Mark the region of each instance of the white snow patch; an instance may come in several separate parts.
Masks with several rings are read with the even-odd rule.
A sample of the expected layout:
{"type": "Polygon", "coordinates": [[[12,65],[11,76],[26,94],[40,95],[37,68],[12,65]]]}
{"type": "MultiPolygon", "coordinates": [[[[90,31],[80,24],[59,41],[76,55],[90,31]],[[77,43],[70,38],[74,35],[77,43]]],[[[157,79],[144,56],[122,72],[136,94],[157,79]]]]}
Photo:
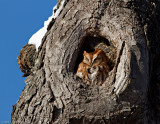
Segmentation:
{"type": "Polygon", "coordinates": [[[36,47],[37,52],[38,50],[38,49],[41,44],[42,39],[47,31],[47,29],[48,25],[51,21],[53,17],[54,19],[58,16],[62,9],[64,4],[65,0],[64,0],[60,2],[62,3],[61,4],[58,9],[57,11],[56,8],[57,10],[57,5],[53,7],[53,11],[53,12],[52,16],[49,17],[47,21],[44,22],[44,27],[43,27],[34,34],[32,36],[29,40],[28,44],[34,44],[36,47]],[[56,12],[54,12],[55,11],[56,9],[56,12]]]}

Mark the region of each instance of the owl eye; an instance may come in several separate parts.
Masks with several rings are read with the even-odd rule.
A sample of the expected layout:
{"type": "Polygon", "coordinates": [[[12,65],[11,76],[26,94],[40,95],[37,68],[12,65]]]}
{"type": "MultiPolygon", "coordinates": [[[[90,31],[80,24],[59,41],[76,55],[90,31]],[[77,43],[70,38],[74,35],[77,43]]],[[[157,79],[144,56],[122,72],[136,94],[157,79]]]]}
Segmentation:
{"type": "Polygon", "coordinates": [[[88,59],[85,55],[83,61],[83,62],[87,64],[89,64],[90,63],[89,58],[88,59]]]}
{"type": "Polygon", "coordinates": [[[97,58],[95,58],[93,62],[100,62],[102,60],[102,56],[98,55],[97,58]]]}
{"type": "Polygon", "coordinates": [[[85,56],[84,55],[84,60],[89,61],[89,59],[85,56]]]}

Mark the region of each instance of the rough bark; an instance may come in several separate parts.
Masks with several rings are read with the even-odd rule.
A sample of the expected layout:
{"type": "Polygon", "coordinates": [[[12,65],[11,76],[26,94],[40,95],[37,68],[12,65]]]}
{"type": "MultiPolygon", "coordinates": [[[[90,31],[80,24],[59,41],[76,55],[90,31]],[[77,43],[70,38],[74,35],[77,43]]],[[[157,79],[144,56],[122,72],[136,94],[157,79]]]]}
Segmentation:
{"type": "Polygon", "coordinates": [[[67,0],[65,5],[62,11],[58,17],[50,23],[48,30],[42,41],[41,45],[39,48],[37,58],[30,74],[25,81],[26,86],[12,112],[12,123],[15,124],[53,124],[134,124],[156,124],[160,123],[159,107],[160,103],[160,99],[159,95],[160,89],[160,84],[159,61],[160,53],[160,36],[159,38],[160,26],[160,2],[153,0],[133,0],[91,0],[87,1],[81,0],[67,0]],[[96,47],[102,43],[101,49],[102,48],[110,59],[112,68],[107,79],[102,86],[92,85],[88,85],[82,80],[76,77],[75,75],[77,67],[81,60],[83,51],[96,47]],[[107,45],[107,50],[103,49],[104,45],[107,45]]]}

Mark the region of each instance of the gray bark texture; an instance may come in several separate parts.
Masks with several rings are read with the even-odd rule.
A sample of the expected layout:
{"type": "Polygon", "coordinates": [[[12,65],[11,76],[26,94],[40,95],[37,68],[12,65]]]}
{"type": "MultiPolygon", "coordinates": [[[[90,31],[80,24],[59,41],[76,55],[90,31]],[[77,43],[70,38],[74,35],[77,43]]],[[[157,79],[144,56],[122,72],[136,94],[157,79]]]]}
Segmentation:
{"type": "MultiPolygon", "coordinates": [[[[36,49],[31,44],[23,48],[18,59],[20,67],[26,67],[24,72],[27,77],[25,81],[26,86],[15,106],[13,106],[12,117],[12,124],[160,124],[160,58],[160,0],[88,0],[66,0],[62,10],[58,17],[51,22],[48,27],[48,31],[42,40],[42,43],[37,53],[33,50],[34,54],[36,54],[31,62],[32,57],[28,57],[29,52],[22,55],[26,48],[36,49]],[[79,64],[82,60],[83,56],[82,54],[84,50],[88,51],[95,48],[102,48],[110,60],[110,65],[111,69],[105,81],[102,86],[91,84],[89,85],[75,75],[79,64]],[[28,66],[28,63],[31,63],[32,67],[28,66]]],[[[58,5],[62,2],[59,0],[58,5]]]]}

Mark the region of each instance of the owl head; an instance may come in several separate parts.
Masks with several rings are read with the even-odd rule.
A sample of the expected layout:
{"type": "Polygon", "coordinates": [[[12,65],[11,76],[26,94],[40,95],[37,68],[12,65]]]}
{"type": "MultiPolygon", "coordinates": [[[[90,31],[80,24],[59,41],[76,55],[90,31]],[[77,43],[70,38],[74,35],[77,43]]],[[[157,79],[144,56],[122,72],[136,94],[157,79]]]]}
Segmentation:
{"type": "Polygon", "coordinates": [[[84,57],[83,62],[88,65],[92,67],[93,66],[99,65],[100,63],[108,61],[107,60],[107,58],[104,52],[100,49],[95,49],[95,51],[93,52],[87,53],[85,50],[83,54],[84,57]]]}

